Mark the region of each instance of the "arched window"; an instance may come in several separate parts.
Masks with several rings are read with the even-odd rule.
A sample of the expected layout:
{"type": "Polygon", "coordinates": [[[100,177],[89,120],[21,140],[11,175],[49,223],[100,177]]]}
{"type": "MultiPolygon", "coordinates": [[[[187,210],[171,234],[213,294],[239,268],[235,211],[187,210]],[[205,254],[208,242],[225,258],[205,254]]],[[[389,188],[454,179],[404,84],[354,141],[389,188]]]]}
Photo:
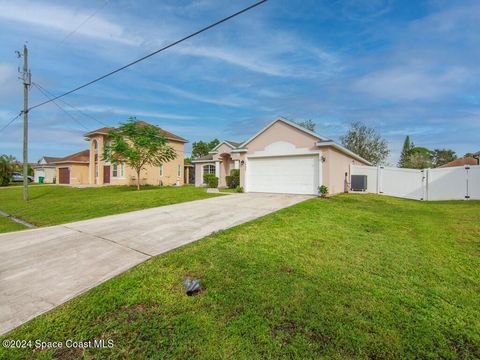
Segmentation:
{"type": "Polygon", "coordinates": [[[215,174],[215,165],[204,165],[203,168],[203,173],[206,174],[215,174]]]}

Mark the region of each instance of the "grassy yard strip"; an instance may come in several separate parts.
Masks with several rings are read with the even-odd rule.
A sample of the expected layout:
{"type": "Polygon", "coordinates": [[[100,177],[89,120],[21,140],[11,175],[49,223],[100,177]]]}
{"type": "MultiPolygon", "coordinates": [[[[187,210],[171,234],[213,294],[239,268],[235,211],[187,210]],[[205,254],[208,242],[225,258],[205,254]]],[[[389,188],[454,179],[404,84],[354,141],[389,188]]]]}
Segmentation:
{"type": "Polygon", "coordinates": [[[0,233],[1,233],[20,230],[27,229],[27,227],[22,225],[7,218],[2,216],[0,216],[0,233]]]}
{"type": "Polygon", "coordinates": [[[342,195],[327,199],[313,199],[215,235],[152,259],[13,331],[4,337],[10,339],[41,339],[45,341],[111,339],[115,342],[113,349],[7,350],[0,348],[0,358],[114,358],[337,358],[385,359],[412,358],[480,358],[480,202],[420,202],[370,195],[342,195]],[[200,278],[205,288],[198,296],[185,296],[182,281],[186,275],[200,278]]]}
{"type": "Polygon", "coordinates": [[[197,188],[192,186],[174,187],[161,187],[147,186],[138,191],[135,187],[121,186],[115,186],[91,188],[75,188],[63,186],[37,186],[30,189],[30,199],[27,203],[22,200],[22,189],[18,187],[7,189],[0,191],[0,209],[12,215],[25,220],[37,226],[47,226],[121,213],[148,208],[202,199],[219,195],[206,193],[205,189],[197,188]]]}

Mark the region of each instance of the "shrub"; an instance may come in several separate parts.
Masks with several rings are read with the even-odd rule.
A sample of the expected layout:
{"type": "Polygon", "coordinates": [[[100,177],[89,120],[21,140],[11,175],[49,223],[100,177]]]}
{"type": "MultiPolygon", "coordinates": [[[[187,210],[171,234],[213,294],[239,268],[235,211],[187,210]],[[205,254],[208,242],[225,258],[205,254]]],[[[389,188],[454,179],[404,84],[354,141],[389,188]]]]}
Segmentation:
{"type": "Polygon", "coordinates": [[[229,176],[226,176],[226,184],[229,188],[234,189],[240,184],[240,170],[238,169],[232,169],[229,176]]]}
{"type": "Polygon", "coordinates": [[[205,174],[204,173],[203,179],[208,188],[217,188],[218,186],[218,177],[212,174],[207,174],[209,173],[205,174]]]}
{"type": "Polygon", "coordinates": [[[243,186],[242,188],[240,185],[236,186],[235,191],[235,192],[239,193],[243,193],[244,191],[243,186]]]}
{"type": "Polygon", "coordinates": [[[7,156],[3,155],[1,156],[0,157],[0,186],[5,186],[9,185],[11,178],[13,170],[12,164],[11,163],[7,156]]]}
{"type": "Polygon", "coordinates": [[[328,193],[328,187],[324,186],[326,185],[322,185],[317,189],[319,189],[319,193],[321,197],[326,197],[326,196],[328,193]]]}

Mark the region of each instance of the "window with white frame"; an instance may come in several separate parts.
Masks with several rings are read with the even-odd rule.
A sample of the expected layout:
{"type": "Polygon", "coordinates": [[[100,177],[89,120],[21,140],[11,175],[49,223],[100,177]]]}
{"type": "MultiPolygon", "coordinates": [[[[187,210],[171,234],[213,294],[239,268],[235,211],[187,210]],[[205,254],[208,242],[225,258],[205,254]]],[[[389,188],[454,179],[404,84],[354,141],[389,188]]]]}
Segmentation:
{"type": "Polygon", "coordinates": [[[182,165],[178,164],[177,172],[177,176],[180,177],[181,175],[181,166],[182,165]]]}
{"type": "Polygon", "coordinates": [[[215,165],[204,165],[203,168],[203,174],[214,174],[215,176],[215,165]]]}
{"type": "Polygon", "coordinates": [[[123,177],[124,175],[124,164],[122,163],[114,163],[112,166],[112,177],[123,177]]]}
{"type": "Polygon", "coordinates": [[[164,165],[162,164],[160,164],[159,168],[159,172],[160,176],[163,176],[164,174],[164,165]]]}

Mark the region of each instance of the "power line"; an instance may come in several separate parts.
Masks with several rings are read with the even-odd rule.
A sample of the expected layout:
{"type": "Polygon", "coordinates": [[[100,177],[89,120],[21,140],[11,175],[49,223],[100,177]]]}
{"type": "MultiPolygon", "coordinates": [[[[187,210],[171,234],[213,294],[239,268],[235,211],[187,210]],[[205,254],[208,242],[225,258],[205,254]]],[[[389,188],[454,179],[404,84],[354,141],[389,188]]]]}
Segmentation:
{"type": "Polygon", "coordinates": [[[21,116],[22,116],[23,112],[24,111],[20,111],[19,114],[14,117],[7,123],[1,128],[0,127],[0,132],[2,132],[4,130],[14,122],[21,116]]]}
{"type": "MultiPolygon", "coordinates": [[[[109,125],[98,119],[94,117],[68,102],[62,99],[58,99],[58,101],[60,101],[66,105],[79,112],[85,116],[91,119],[96,121],[102,125],[108,127],[109,125]]],[[[42,89],[52,97],[56,97],[52,93],[39,84],[37,83],[35,83],[33,84],[41,89],[42,89]]]]}
{"type": "Polygon", "coordinates": [[[151,53],[125,65],[95,79],[62,94],[41,103],[37,104],[33,106],[28,109],[29,111],[39,107],[84,88],[106,78],[142,61],[185,41],[206,31],[223,23],[248,11],[266,2],[268,0],[261,0],[233,14],[226,17],[203,28],[182,38],[167,45],[151,53]]]}
{"type": "Polygon", "coordinates": [[[58,107],[58,108],[81,126],[86,130],[88,130],[88,128],[82,123],[67,111],[63,108],[52,98],[45,92],[35,83],[32,82],[32,86],[33,84],[47,99],[52,100],[53,104],[58,107]]]}
{"type": "Polygon", "coordinates": [[[83,21],[73,30],[69,33],[61,40],[57,46],[61,46],[66,40],[76,32],[87,22],[92,18],[107,5],[110,0],[107,0],[98,8],[83,21]]]}

